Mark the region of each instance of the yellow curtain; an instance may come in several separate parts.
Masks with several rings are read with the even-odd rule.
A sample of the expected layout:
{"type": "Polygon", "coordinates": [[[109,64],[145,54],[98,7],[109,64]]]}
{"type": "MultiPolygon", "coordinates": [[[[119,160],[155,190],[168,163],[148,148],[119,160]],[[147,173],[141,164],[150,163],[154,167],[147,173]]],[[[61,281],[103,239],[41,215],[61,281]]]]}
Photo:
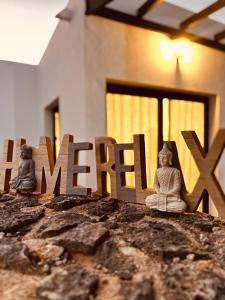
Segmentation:
{"type": "Polygon", "coordinates": [[[55,147],[56,157],[58,156],[60,147],[60,119],[59,112],[54,112],[54,127],[55,147]]]}
{"type": "MultiPolygon", "coordinates": [[[[146,166],[148,187],[153,187],[153,180],[155,171],[157,167],[158,155],[158,100],[154,98],[107,93],[106,102],[107,130],[107,135],[116,139],[118,143],[133,143],[133,134],[137,134],[141,133],[145,134],[146,158],[146,166]]],[[[186,130],[195,130],[203,147],[204,145],[204,103],[190,101],[167,99],[166,97],[163,101],[163,140],[175,141],[177,146],[180,161],[186,185],[188,191],[191,192],[197,180],[199,173],[191,154],[182,137],[181,131],[186,130]]],[[[133,165],[134,161],[133,151],[125,151],[125,163],[133,165]]],[[[128,186],[135,186],[134,173],[126,173],[126,182],[128,186]]]]}
{"type": "Polygon", "coordinates": [[[187,101],[181,100],[173,100],[163,99],[163,136],[164,140],[175,141],[177,146],[179,158],[187,189],[191,192],[197,180],[199,173],[195,163],[189,150],[181,134],[181,131],[186,130],[194,130],[198,136],[200,141],[201,145],[204,146],[204,104],[200,102],[187,101]]]}
{"type": "MultiPolygon", "coordinates": [[[[157,167],[158,146],[158,100],[155,98],[142,97],[138,96],[126,95],[107,93],[106,100],[107,131],[107,136],[115,138],[118,143],[133,143],[133,134],[139,134],[141,133],[145,134],[146,156],[146,167],[148,187],[153,187],[153,181],[154,173],[157,167]]],[[[134,159],[133,151],[125,151],[125,163],[128,164],[133,165],[134,159]]],[[[126,184],[129,186],[135,186],[134,173],[126,173],[126,184]]]]}

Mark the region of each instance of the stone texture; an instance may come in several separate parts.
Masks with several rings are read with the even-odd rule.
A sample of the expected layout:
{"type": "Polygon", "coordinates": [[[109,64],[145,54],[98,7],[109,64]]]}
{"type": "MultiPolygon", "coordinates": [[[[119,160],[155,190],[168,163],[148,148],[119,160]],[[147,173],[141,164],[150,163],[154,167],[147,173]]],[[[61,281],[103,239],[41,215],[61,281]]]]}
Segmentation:
{"type": "Polygon", "coordinates": [[[37,295],[38,299],[47,300],[79,300],[86,300],[90,299],[89,296],[95,294],[98,288],[99,281],[98,279],[98,275],[83,268],[79,266],[71,266],[66,268],[62,271],[56,273],[50,276],[43,280],[43,281],[37,289],[37,295]]]}
{"type": "Polygon", "coordinates": [[[19,209],[27,207],[34,207],[40,205],[40,204],[37,197],[21,196],[19,196],[21,197],[9,199],[13,201],[7,201],[5,204],[6,207],[10,207],[14,209],[19,209]]]}
{"type": "Polygon", "coordinates": [[[31,224],[35,222],[44,216],[44,211],[46,211],[42,208],[41,208],[35,211],[29,212],[23,212],[20,210],[9,207],[7,208],[0,208],[0,232],[6,232],[4,233],[10,232],[23,231],[23,227],[31,224]]]}
{"type": "Polygon", "coordinates": [[[14,270],[24,273],[26,273],[31,271],[33,266],[29,257],[30,253],[28,252],[28,248],[16,238],[8,238],[4,237],[0,239],[0,268],[14,270]]]}
{"type": "Polygon", "coordinates": [[[207,259],[208,255],[197,248],[187,236],[183,232],[179,230],[174,226],[170,224],[161,222],[151,221],[145,221],[136,226],[133,225],[125,228],[124,232],[125,238],[131,245],[145,251],[148,254],[153,254],[158,255],[165,260],[170,260],[175,257],[179,257],[184,260],[188,254],[195,253],[195,259],[207,259]]]}
{"type": "Polygon", "coordinates": [[[151,280],[147,279],[143,279],[145,280],[139,282],[135,282],[131,284],[127,282],[123,282],[122,284],[121,291],[122,296],[123,294],[123,299],[126,300],[155,300],[154,291],[151,280]]]}
{"type": "Polygon", "coordinates": [[[113,199],[105,200],[101,200],[95,203],[91,203],[91,205],[89,205],[88,212],[88,213],[92,215],[99,216],[109,215],[118,210],[119,206],[118,205],[118,201],[119,200],[111,198],[113,199]]]}
{"type": "Polygon", "coordinates": [[[121,251],[120,253],[119,247],[116,242],[112,239],[110,239],[105,242],[99,249],[96,255],[96,264],[101,265],[106,268],[112,273],[116,274],[117,275],[122,279],[131,279],[133,274],[136,270],[136,266],[132,260],[129,256],[125,256],[121,251]]]}
{"type": "Polygon", "coordinates": [[[1,197],[0,198],[0,203],[3,202],[5,202],[15,199],[15,196],[10,194],[5,194],[1,195],[0,193],[1,197]]]}
{"type": "MultiPolygon", "coordinates": [[[[69,211],[57,212],[53,209],[47,209],[44,202],[48,197],[37,201],[44,204],[32,208],[32,202],[26,201],[20,206],[14,198],[0,203],[0,300],[34,300],[38,298],[43,299],[86,299],[95,297],[99,300],[120,300],[124,299],[139,300],[147,299],[162,300],[225,300],[225,220],[200,213],[186,213],[182,214],[151,211],[144,206],[110,199],[104,199],[96,201],[96,198],[89,199],[92,203],[84,202],[72,207],[69,211]],[[91,291],[87,288],[90,274],[99,277],[99,288],[91,291]],[[77,278],[69,267],[76,270],[77,278]],[[79,269],[86,270],[83,274],[77,268],[77,264],[79,269]],[[12,201],[13,205],[4,205],[12,201]],[[77,283],[80,279],[82,284],[77,283]]],[[[66,195],[61,199],[68,199],[66,195]]]]}
{"type": "Polygon", "coordinates": [[[145,215],[145,213],[144,212],[137,209],[136,207],[132,206],[133,207],[128,207],[121,210],[119,214],[117,216],[117,221],[122,222],[134,222],[138,221],[144,217],[145,215]]]}
{"type": "Polygon", "coordinates": [[[59,246],[53,245],[49,243],[48,244],[45,240],[35,239],[31,239],[29,240],[25,240],[23,243],[28,247],[29,251],[33,257],[34,257],[39,261],[50,263],[54,262],[61,258],[64,252],[64,248],[59,246]]]}
{"type": "Polygon", "coordinates": [[[71,253],[75,253],[94,254],[94,253],[99,245],[108,237],[109,233],[107,229],[102,225],[99,223],[94,224],[90,223],[83,223],[72,229],[62,234],[55,240],[55,244],[58,245],[62,246],[71,253]]]}
{"type": "Polygon", "coordinates": [[[184,261],[183,263],[174,264],[169,267],[166,272],[166,277],[165,281],[166,285],[168,299],[182,299],[186,300],[191,299],[195,300],[202,299],[206,300],[211,299],[216,299],[220,300],[225,299],[225,283],[224,279],[221,275],[214,271],[214,265],[209,262],[195,261],[192,262],[188,261],[184,261]]]}
{"type": "Polygon", "coordinates": [[[61,195],[55,198],[51,201],[47,203],[46,204],[45,206],[50,209],[57,211],[67,210],[76,206],[80,205],[94,201],[96,201],[100,198],[98,197],[93,197],[95,198],[88,196],[73,196],[61,195]]]}
{"type": "Polygon", "coordinates": [[[65,213],[61,213],[57,215],[48,218],[44,220],[44,221],[38,229],[37,228],[36,236],[41,238],[45,238],[54,236],[59,234],[84,222],[90,220],[90,218],[81,214],[66,212],[65,213]]]}

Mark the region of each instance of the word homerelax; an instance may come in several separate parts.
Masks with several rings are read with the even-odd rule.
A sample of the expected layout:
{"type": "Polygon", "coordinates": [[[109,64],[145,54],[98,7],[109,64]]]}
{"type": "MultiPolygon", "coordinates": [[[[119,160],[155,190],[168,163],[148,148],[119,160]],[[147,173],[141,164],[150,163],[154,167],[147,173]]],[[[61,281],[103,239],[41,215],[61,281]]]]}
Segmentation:
{"type": "MultiPolygon", "coordinates": [[[[125,144],[117,144],[113,138],[107,137],[99,137],[95,138],[95,146],[97,177],[97,193],[101,196],[107,195],[106,180],[107,172],[110,176],[111,188],[111,197],[136,203],[143,203],[147,195],[155,192],[147,187],[146,172],[145,149],[144,134],[139,134],[133,136],[133,143],[125,144]],[[134,150],[134,166],[124,164],[124,150],[134,150]],[[135,172],[135,188],[126,187],[125,172],[135,172]],[[107,148],[108,150],[108,160],[107,157],[107,148]]],[[[33,152],[33,159],[35,162],[35,174],[37,182],[35,192],[39,193],[87,195],[91,193],[91,188],[78,186],[77,179],[79,173],[90,173],[90,167],[86,166],[80,166],[78,163],[78,155],[79,151],[89,150],[93,149],[92,143],[74,143],[72,135],[64,135],[56,163],[54,163],[53,152],[50,137],[41,137],[38,149],[32,146],[33,152]]],[[[222,154],[225,144],[225,129],[220,129],[207,155],[201,146],[198,137],[194,131],[186,131],[182,132],[183,137],[197,165],[200,174],[192,193],[187,193],[184,182],[182,189],[186,203],[188,204],[189,211],[195,211],[206,191],[208,191],[217,209],[220,216],[225,217],[225,197],[221,187],[213,174],[217,164],[222,154]]],[[[8,192],[10,178],[17,176],[20,150],[21,145],[25,144],[27,140],[21,139],[16,140],[16,156],[13,162],[13,150],[14,142],[11,140],[6,140],[4,144],[3,160],[0,164],[0,189],[8,192]]],[[[174,153],[174,165],[180,170],[180,165],[175,143],[169,142],[174,153]]]]}

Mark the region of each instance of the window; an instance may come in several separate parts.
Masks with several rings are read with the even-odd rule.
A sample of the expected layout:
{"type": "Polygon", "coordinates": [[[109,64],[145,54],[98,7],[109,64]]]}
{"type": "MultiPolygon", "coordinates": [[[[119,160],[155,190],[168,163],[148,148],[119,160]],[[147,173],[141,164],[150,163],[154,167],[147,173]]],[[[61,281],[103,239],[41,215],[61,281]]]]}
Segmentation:
{"type": "MultiPolygon", "coordinates": [[[[107,89],[106,103],[107,135],[115,138],[118,143],[131,143],[133,140],[133,134],[145,133],[146,159],[146,167],[148,187],[153,187],[153,180],[156,167],[157,169],[158,152],[161,148],[164,140],[172,140],[176,142],[180,161],[186,185],[188,191],[192,190],[199,175],[198,170],[188,148],[185,143],[181,134],[181,130],[195,130],[203,147],[207,150],[208,98],[201,95],[192,94],[163,90],[108,84],[107,89]]],[[[135,183],[133,173],[126,173],[126,184],[133,187],[135,183]]],[[[133,164],[133,152],[128,150],[125,154],[125,162],[128,164],[133,164]]],[[[203,210],[207,212],[208,200],[203,200],[203,210]]]]}
{"type": "Polygon", "coordinates": [[[59,99],[57,98],[45,108],[45,133],[46,135],[51,137],[53,149],[54,160],[56,161],[56,159],[58,155],[60,147],[60,118],[59,103],[59,99]]]}
{"type": "Polygon", "coordinates": [[[53,143],[54,155],[55,162],[58,155],[60,148],[60,121],[59,106],[57,105],[52,109],[53,119],[53,138],[54,144],[53,143]]]}

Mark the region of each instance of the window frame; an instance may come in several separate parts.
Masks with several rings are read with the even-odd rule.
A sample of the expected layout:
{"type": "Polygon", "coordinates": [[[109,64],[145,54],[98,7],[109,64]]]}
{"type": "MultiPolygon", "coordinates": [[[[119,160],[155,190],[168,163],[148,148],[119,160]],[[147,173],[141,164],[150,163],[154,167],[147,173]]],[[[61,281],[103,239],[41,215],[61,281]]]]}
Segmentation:
{"type": "MultiPolygon", "coordinates": [[[[166,98],[176,100],[182,100],[187,101],[200,102],[204,104],[204,150],[207,154],[208,149],[208,145],[209,137],[208,139],[209,131],[209,96],[199,93],[189,92],[171,89],[150,87],[143,86],[127,85],[116,83],[112,83],[108,82],[106,86],[106,93],[121,94],[126,95],[139,96],[153,98],[158,98],[158,149],[161,149],[163,145],[163,99],[166,98]]],[[[202,201],[203,205],[203,212],[208,213],[209,211],[209,206],[208,195],[206,195],[202,201]]]]}

